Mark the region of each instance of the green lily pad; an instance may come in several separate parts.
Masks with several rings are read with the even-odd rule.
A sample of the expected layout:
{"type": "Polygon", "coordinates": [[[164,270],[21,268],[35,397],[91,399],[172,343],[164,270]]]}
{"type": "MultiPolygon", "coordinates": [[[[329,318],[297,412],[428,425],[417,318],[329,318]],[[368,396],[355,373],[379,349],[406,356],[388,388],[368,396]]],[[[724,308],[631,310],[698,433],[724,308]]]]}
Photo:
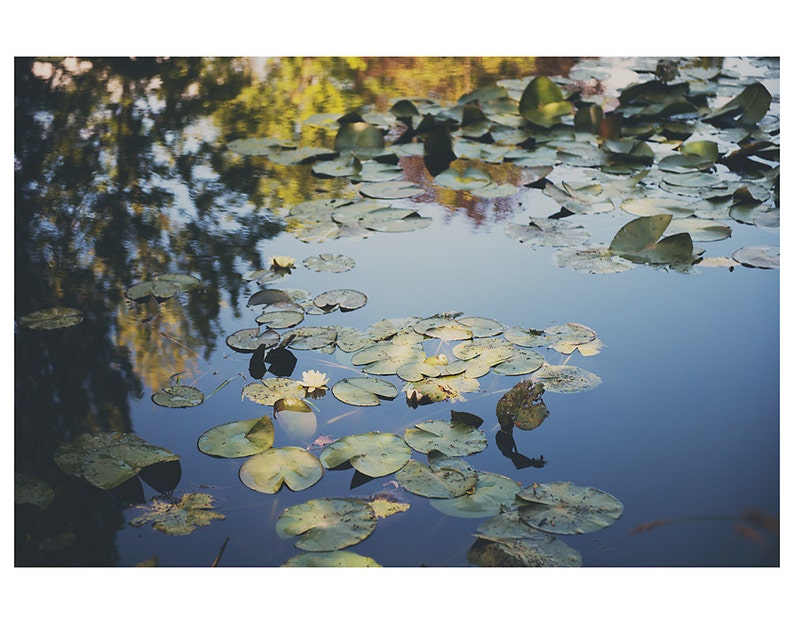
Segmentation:
{"type": "Polygon", "coordinates": [[[275,404],[279,399],[292,397],[295,398],[302,398],[305,394],[305,390],[303,386],[296,381],[286,378],[268,378],[261,381],[251,383],[246,385],[242,391],[242,396],[254,402],[262,405],[271,406],[275,404]]]}
{"type": "Polygon", "coordinates": [[[563,365],[544,365],[531,377],[536,383],[541,381],[546,391],[558,393],[577,393],[592,390],[601,384],[602,379],[593,373],[575,366],[563,365]]]}
{"type": "Polygon", "coordinates": [[[21,317],[19,322],[25,327],[35,330],[49,330],[65,328],[76,325],[82,322],[83,316],[81,311],[73,308],[65,307],[53,307],[36,311],[21,317]]]}
{"type": "Polygon", "coordinates": [[[410,458],[411,449],[400,436],[389,433],[372,432],[364,434],[354,434],[346,436],[324,447],[320,456],[320,460],[326,468],[331,469],[338,467],[348,462],[359,472],[370,477],[381,477],[395,472],[401,469],[410,458]]]}
{"type": "Polygon", "coordinates": [[[376,406],[380,404],[381,398],[391,400],[397,396],[398,390],[394,385],[387,381],[379,379],[366,377],[345,378],[333,385],[332,390],[333,395],[339,400],[350,405],[361,406],[376,406]]]}
{"type": "Polygon", "coordinates": [[[373,345],[374,341],[364,332],[356,328],[340,327],[337,331],[336,344],[338,348],[346,353],[352,353],[373,345]]]}
{"type": "Polygon", "coordinates": [[[435,181],[440,185],[455,190],[469,190],[480,189],[493,183],[490,175],[483,171],[474,167],[466,167],[462,172],[451,167],[435,176],[435,181]]]}
{"type": "Polygon", "coordinates": [[[504,336],[507,341],[518,346],[525,347],[536,347],[545,346],[549,343],[544,331],[530,328],[525,328],[518,326],[513,326],[505,329],[504,336]]]}
{"type": "Polygon", "coordinates": [[[467,340],[472,338],[473,334],[471,328],[458,322],[454,319],[449,318],[442,316],[437,316],[419,320],[413,326],[413,330],[428,337],[444,340],[467,340]]]}
{"type": "Polygon", "coordinates": [[[743,265],[751,268],[776,269],[780,268],[780,248],[777,246],[753,246],[741,248],[735,251],[732,255],[733,259],[743,265]]]}
{"type": "Polygon", "coordinates": [[[249,458],[241,466],[239,472],[239,478],[244,485],[252,490],[275,495],[285,484],[291,491],[299,491],[309,488],[320,480],[323,474],[323,467],[321,463],[313,454],[299,447],[288,446],[279,448],[271,448],[249,458]]]}
{"type": "Polygon", "coordinates": [[[355,353],[351,361],[356,366],[363,366],[363,371],[370,374],[387,375],[396,374],[399,367],[410,362],[423,361],[426,357],[421,345],[417,344],[402,345],[398,344],[384,343],[367,347],[355,353]]]}
{"type": "Polygon", "coordinates": [[[529,374],[539,369],[544,363],[544,358],[541,354],[531,350],[523,349],[516,349],[511,357],[497,364],[493,368],[493,372],[497,374],[511,376],[529,374]]]}
{"type": "Polygon", "coordinates": [[[527,85],[521,96],[519,103],[519,111],[522,116],[533,124],[546,128],[550,128],[560,123],[563,117],[574,113],[573,105],[566,101],[559,86],[547,76],[537,76],[527,85]]]}
{"type": "Polygon", "coordinates": [[[290,302],[291,300],[289,296],[284,291],[277,289],[269,289],[265,288],[255,293],[248,299],[247,305],[249,306],[268,305],[279,302],[290,302]]]}
{"type": "Polygon", "coordinates": [[[179,456],[164,448],[152,445],[136,435],[128,433],[101,432],[93,434],[82,434],[70,442],[62,443],[56,451],[54,459],[59,468],[67,474],[83,478],[100,489],[107,490],[114,488],[136,475],[145,467],[162,462],[179,461],[179,456]]]}
{"type": "Polygon", "coordinates": [[[730,237],[732,233],[731,227],[720,223],[716,223],[712,220],[708,219],[701,219],[693,217],[674,219],[665,231],[667,235],[671,235],[685,232],[688,233],[693,241],[704,242],[711,242],[725,239],[730,237]]]}
{"type": "Polygon", "coordinates": [[[614,206],[605,196],[601,184],[590,184],[576,189],[563,181],[561,188],[547,181],[542,192],[554,199],[560,206],[571,212],[579,214],[591,214],[612,211],[614,206]]]}
{"type": "Polygon", "coordinates": [[[522,489],[521,485],[505,476],[484,472],[477,472],[477,484],[463,496],[447,499],[429,499],[431,506],[443,513],[454,517],[469,518],[478,518],[498,515],[502,508],[512,506],[516,496],[522,489]]]}
{"type": "Polygon", "coordinates": [[[490,318],[470,316],[468,317],[461,317],[457,319],[457,322],[469,328],[473,338],[482,338],[496,336],[502,333],[505,330],[503,324],[490,318]]]}
{"type": "Polygon", "coordinates": [[[639,198],[629,198],[622,202],[621,209],[631,214],[638,216],[670,215],[674,218],[679,218],[691,216],[694,210],[686,200],[675,198],[650,196],[639,198]]]}
{"type": "Polygon", "coordinates": [[[33,504],[41,510],[46,509],[55,497],[53,488],[44,480],[29,474],[14,472],[14,501],[15,505],[26,504],[33,504]]]}
{"type": "Polygon", "coordinates": [[[667,237],[656,242],[658,238],[665,230],[672,219],[672,214],[657,214],[649,217],[640,217],[629,222],[622,227],[615,236],[609,246],[610,251],[632,261],[654,264],[669,264],[686,263],[691,264],[694,260],[692,240],[689,234],[685,232],[667,237]]]}
{"type": "Polygon", "coordinates": [[[325,160],[316,162],[312,168],[312,172],[319,177],[351,177],[359,174],[362,169],[362,162],[354,155],[347,155],[331,160],[325,160]]]}
{"type": "Polygon", "coordinates": [[[306,551],[319,552],[339,550],[361,542],[375,530],[377,523],[377,518],[373,509],[367,502],[355,499],[337,498],[322,498],[311,500],[285,509],[276,522],[275,528],[277,535],[283,539],[301,535],[294,546],[306,551]]]}
{"type": "Polygon", "coordinates": [[[301,350],[319,350],[334,345],[337,337],[337,330],[333,327],[304,327],[291,330],[283,334],[282,339],[292,338],[289,343],[290,349],[301,350]]]}
{"type": "Polygon", "coordinates": [[[509,430],[514,425],[522,430],[532,430],[540,426],[549,415],[549,411],[542,399],[544,388],[543,383],[536,384],[530,379],[520,382],[509,390],[497,401],[496,414],[502,429],[509,430]]]}
{"type": "Polygon", "coordinates": [[[596,332],[590,328],[578,323],[573,323],[569,322],[568,324],[549,327],[544,330],[548,347],[553,349],[563,354],[570,354],[582,345],[592,342],[596,339],[596,332]]]}
{"type": "Polygon", "coordinates": [[[242,353],[253,353],[258,347],[263,346],[267,349],[278,344],[280,337],[278,333],[272,329],[268,328],[264,329],[258,327],[239,330],[230,335],[226,339],[226,344],[235,351],[242,353]]]}
{"type": "Polygon", "coordinates": [[[383,232],[402,232],[418,230],[429,226],[432,221],[432,218],[421,217],[414,209],[402,208],[385,207],[369,212],[360,219],[361,226],[369,230],[383,232]]]}
{"type": "Polygon", "coordinates": [[[585,243],[590,237],[590,233],[581,225],[571,223],[556,219],[533,218],[529,225],[517,224],[508,224],[504,230],[506,235],[530,247],[536,245],[544,246],[561,247],[579,245],[585,243]]]}
{"type": "Polygon", "coordinates": [[[438,451],[449,457],[458,457],[470,455],[481,451],[487,447],[487,440],[485,434],[477,428],[460,422],[437,420],[430,420],[416,425],[406,430],[404,434],[405,442],[416,451],[423,453],[438,451]]]}
{"type": "Polygon", "coordinates": [[[284,144],[277,139],[270,137],[252,137],[233,140],[228,145],[229,150],[245,156],[269,156],[283,147],[288,147],[290,144],[284,144]]]}
{"type": "Polygon", "coordinates": [[[343,312],[351,311],[362,307],[367,303],[367,298],[364,293],[350,289],[335,289],[324,292],[314,298],[313,303],[318,307],[326,311],[332,311],[338,308],[343,312]]]}
{"type": "Polygon", "coordinates": [[[303,263],[305,267],[311,270],[319,272],[328,272],[339,273],[351,270],[355,265],[355,261],[351,258],[342,254],[321,253],[316,256],[311,256],[304,259],[303,263]]]}
{"type": "Polygon", "coordinates": [[[152,395],[153,402],[162,407],[175,408],[182,408],[195,407],[203,403],[205,396],[199,389],[190,386],[172,385],[163,388],[152,395]]]}
{"type": "Polygon", "coordinates": [[[258,418],[235,421],[218,425],[204,432],[199,438],[198,447],[201,452],[211,456],[229,458],[247,457],[268,449],[272,447],[275,437],[274,425],[269,417],[258,418]]]}
{"type": "Polygon", "coordinates": [[[770,92],[760,83],[756,82],[746,87],[740,94],[705,118],[704,121],[735,124],[741,126],[753,126],[763,119],[769,108],[772,98],[770,92]]]}
{"type": "Polygon", "coordinates": [[[477,483],[477,475],[473,468],[461,460],[456,464],[429,466],[412,459],[395,474],[395,478],[403,489],[414,494],[429,498],[451,498],[463,495],[477,483]]]}
{"type": "Polygon", "coordinates": [[[294,149],[282,149],[271,153],[268,157],[272,162],[283,165],[292,165],[309,163],[319,158],[333,157],[336,152],[327,148],[316,146],[305,146],[294,149]]]}
{"type": "Polygon", "coordinates": [[[518,508],[519,514],[524,522],[537,529],[553,534],[576,534],[591,533],[609,526],[619,519],[623,511],[624,505],[612,495],[592,487],[584,487],[565,482],[535,484],[517,493],[518,498],[529,503],[518,508]]]}
{"type": "Polygon", "coordinates": [[[363,158],[370,158],[383,152],[385,145],[384,135],[379,128],[372,124],[362,120],[341,123],[334,142],[334,149],[343,154],[352,152],[363,158]]]}
{"type": "Polygon", "coordinates": [[[471,190],[472,195],[485,199],[492,199],[506,197],[516,194],[520,188],[510,183],[492,183],[485,186],[471,190]]]}
{"type": "Polygon", "coordinates": [[[423,194],[425,190],[408,181],[386,181],[384,182],[376,182],[363,185],[359,191],[363,196],[378,199],[401,199],[413,197],[423,194]]]}
{"type": "Polygon", "coordinates": [[[480,386],[476,379],[461,374],[440,376],[436,378],[430,378],[408,384],[405,389],[408,398],[412,396],[432,402],[437,402],[449,400],[453,402],[463,400],[464,393],[477,391],[480,386]]]}
{"type": "Polygon", "coordinates": [[[341,567],[345,568],[358,567],[364,567],[368,568],[377,567],[382,567],[372,558],[363,556],[353,552],[347,551],[333,551],[329,552],[307,552],[296,555],[287,560],[282,567],[341,567]]]}
{"type": "Polygon", "coordinates": [[[213,520],[226,518],[223,514],[213,511],[213,497],[204,493],[188,493],[183,495],[178,502],[171,502],[167,500],[154,499],[148,507],[149,511],[131,520],[130,524],[135,527],[151,522],[154,528],[169,535],[186,535],[192,533],[198,526],[208,526],[213,520]]]}
{"type": "Polygon", "coordinates": [[[176,274],[164,274],[134,285],[129,288],[125,293],[128,298],[137,301],[141,301],[153,297],[157,299],[162,300],[170,298],[181,292],[189,290],[199,285],[200,281],[193,276],[176,274]]]}
{"type": "Polygon", "coordinates": [[[276,302],[265,307],[261,314],[256,318],[256,322],[261,325],[265,325],[270,329],[285,329],[293,327],[301,323],[304,319],[305,313],[303,307],[296,303],[292,302],[276,302]]]}

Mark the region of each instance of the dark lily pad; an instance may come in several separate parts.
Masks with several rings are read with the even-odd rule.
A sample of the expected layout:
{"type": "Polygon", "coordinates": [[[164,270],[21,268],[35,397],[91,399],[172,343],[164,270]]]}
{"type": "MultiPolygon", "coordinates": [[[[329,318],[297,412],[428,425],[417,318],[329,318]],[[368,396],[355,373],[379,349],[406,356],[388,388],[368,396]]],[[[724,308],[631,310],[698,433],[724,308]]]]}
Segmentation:
{"type": "Polygon", "coordinates": [[[46,509],[53,500],[55,495],[52,486],[44,480],[29,474],[14,472],[14,501],[15,505],[26,504],[33,504],[41,510],[46,509]]]}
{"type": "Polygon", "coordinates": [[[341,123],[335,138],[334,149],[342,154],[352,152],[362,158],[371,158],[382,153],[386,144],[382,131],[374,125],[365,121],[351,121],[341,123]]]}
{"type": "Polygon", "coordinates": [[[304,259],[303,263],[308,269],[319,272],[328,272],[339,273],[351,270],[355,265],[355,261],[350,257],[340,254],[321,253],[316,256],[311,256],[304,259]]]}
{"type": "Polygon", "coordinates": [[[607,493],[592,487],[584,487],[565,482],[535,484],[517,493],[518,498],[529,503],[519,507],[519,513],[523,521],[535,528],[549,533],[560,534],[578,534],[595,532],[613,524],[622,514],[624,506],[618,499],[607,493]]]}
{"type": "Polygon", "coordinates": [[[82,322],[83,316],[81,311],[73,308],[65,307],[53,307],[36,311],[21,317],[19,322],[25,327],[35,330],[49,330],[65,328],[76,325],[82,322]]]}
{"type": "Polygon", "coordinates": [[[180,292],[187,291],[192,289],[199,285],[200,281],[196,278],[189,275],[173,274],[163,274],[146,281],[131,286],[125,293],[128,298],[137,301],[141,301],[153,297],[160,300],[171,298],[180,292]]]}
{"type": "Polygon", "coordinates": [[[261,346],[267,349],[278,344],[280,337],[278,333],[272,329],[264,329],[257,327],[238,330],[226,338],[226,344],[235,351],[242,353],[252,353],[261,346]]]}
{"type": "Polygon", "coordinates": [[[343,312],[351,311],[362,307],[367,303],[367,298],[364,293],[350,289],[337,289],[324,292],[314,298],[313,303],[318,307],[326,311],[331,311],[337,308],[343,312]]]}
{"type": "Polygon", "coordinates": [[[610,251],[632,261],[653,264],[691,264],[695,259],[691,236],[686,232],[672,235],[656,242],[661,233],[665,231],[672,218],[671,214],[658,214],[647,217],[640,217],[629,222],[621,228],[611,242],[609,247],[610,251]]]}
{"type": "Polygon", "coordinates": [[[320,460],[326,468],[331,469],[339,467],[349,462],[358,472],[371,477],[381,477],[395,472],[401,469],[410,458],[411,449],[400,436],[389,433],[372,432],[364,434],[354,434],[346,436],[324,447],[320,456],[320,460]]]}
{"type": "Polygon", "coordinates": [[[257,418],[230,422],[215,426],[203,433],[198,439],[198,447],[201,452],[211,456],[229,458],[247,457],[268,449],[272,447],[275,437],[273,422],[266,416],[257,418]]]}
{"type": "Polygon", "coordinates": [[[515,426],[523,430],[532,430],[538,427],[548,416],[549,412],[542,398],[544,387],[542,383],[535,384],[531,379],[520,382],[504,394],[497,403],[496,414],[502,429],[508,430],[515,426]]]}
{"type": "Polygon", "coordinates": [[[319,552],[339,550],[361,542],[375,530],[377,523],[377,518],[374,510],[367,502],[355,499],[335,498],[326,498],[311,500],[285,509],[278,518],[275,528],[278,535],[283,539],[301,535],[295,544],[296,547],[306,551],[319,552]]]}
{"type": "Polygon", "coordinates": [[[539,537],[520,539],[478,538],[472,546],[467,555],[467,559],[470,564],[480,567],[581,567],[581,556],[579,552],[554,537],[538,531],[539,537]]]}
{"type": "Polygon", "coordinates": [[[556,83],[546,76],[536,76],[526,87],[519,102],[519,111],[522,116],[533,124],[546,128],[550,128],[560,123],[563,117],[574,114],[574,107],[570,102],[566,101],[560,88],[556,83]]]}
{"type": "Polygon", "coordinates": [[[152,445],[136,435],[128,433],[101,432],[93,434],[83,434],[70,442],[62,443],[56,451],[54,459],[59,468],[68,474],[84,478],[95,486],[105,490],[114,488],[136,475],[145,467],[162,462],[179,461],[179,456],[164,448],[152,445]]]}
{"type": "Polygon", "coordinates": [[[291,491],[299,491],[309,488],[320,480],[323,474],[323,467],[320,461],[312,454],[304,449],[297,447],[288,446],[279,448],[271,448],[253,456],[246,460],[240,468],[239,475],[240,479],[245,486],[256,491],[275,495],[285,484],[291,491]]]}

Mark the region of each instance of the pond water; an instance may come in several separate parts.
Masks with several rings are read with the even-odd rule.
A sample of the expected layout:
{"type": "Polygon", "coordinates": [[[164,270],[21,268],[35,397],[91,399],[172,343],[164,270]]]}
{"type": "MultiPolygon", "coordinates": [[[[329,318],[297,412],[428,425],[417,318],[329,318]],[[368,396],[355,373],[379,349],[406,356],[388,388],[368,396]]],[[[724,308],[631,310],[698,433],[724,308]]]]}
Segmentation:
{"type": "MultiPolygon", "coordinates": [[[[388,497],[401,511],[379,518],[372,533],[345,549],[385,567],[460,567],[487,564],[472,553],[478,529],[513,505],[515,492],[462,510],[413,492],[399,473],[372,474],[324,465],[321,478],[306,488],[266,493],[247,486],[240,472],[248,457],[217,457],[198,448],[201,435],[219,425],[242,420],[273,424],[272,448],[294,447],[321,460],[339,439],[378,431],[402,437],[429,420],[449,424],[455,411],[476,415],[484,421],[468,433],[486,445],[462,457],[482,483],[498,474],[519,490],[567,482],[605,492],[621,509],[608,520],[582,503],[560,505],[550,533],[584,567],[778,566],[780,497],[780,271],[773,265],[778,252],[779,64],[777,59],[674,59],[677,77],[657,73],[657,58],[325,58],[15,59],[14,355],[15,566],[279,567],[303,552],[276,524],[284,512],[318,499],[388,497]],[[493,320],[500,347],[543,355],[540,364],[498,374],[496,359],[480,374],[446,370],[441,384],[412,386],[407,374],[366,372],[353,347],[303,348],[297,340],[285,347],[297,362],[285,375],[253,375],[252,349],[231,348],[226,340],[240,330],[269,327],[256,321],[266,306],[251,296],[302,302],[299,325],[270,327],[279,335],[266,352],[291,332],[328,327],[370,332],[387,318],[422,345],[425,355],[460,362],[460,346],[479,340],[458,322],[473,317],[493,320]],[[685,262],[667,250],[647,262],[602,252],[603,265],[576,266],[565,253],[606,248],[629,221],[669,213],[693,242],[685,262]],[[116,487],[97,487],[109,462],[122,473],[136,458],[100,451],[98,464],[82,464],[82,450],[64,460],[64,448],[101,431],[132,434],[179,457],[125,474],[116,487]],[[497,416],[498,401],[519,383],[564,364],[597,381],[570,389],[548,380],[541,395],[549,416],[534,428],[506,427],[497,416]],[[305,398],[298,411],[274,414],[273,395],[258,402],[249,389],[278,378],[299,382],[309,369],[326,374],[328,391],[305,398]],[[398,395],[375,406],[352,405],[335,397],[335,383],[360,376],[388,380],[398,395]],[[157,528],[155,515],[195,493],[205,496],[204,523],[176,535],[157,528]],[[54,307],[78,310],[80,322],[56,329],[36,329],[29,315],[54,307]],[[622,111],[621,138],[600,136],[572,111],[599,109],[608,121],[622,111]],[[172,407],[153,401],[164,388],[197,387],[204,399],[192,407],[172,407]],[[318,308],[314,297],[341,288],[366,295],[348,310],[318,308]],[[193,276],[195,283],[159,281],[159,298],[136,296],[130,287],[170,274],[193,276]],[[669,158],[697,141],[720,155],[682,166],[669,158]],[[605,525],[599,530],[555,532],[554,525],[587,512],[605,525]],[[350,262],[343,271],[315,270],[303,262],[324,253],[350,262]],[[345,122],[360,159],[345,152],[338,118],[356,112],[361,120],[345,122]],[[426,156],[428,135],[441,142],[441,171],[426,156]],[[531,92],[532,77],[550,76],[566,99],[549,86],[531,92]],[[548,339],[535,347],[510,342],[519,332],[548,339]],[[293,259],[292,270],[271,270],[276,255],[293,259]],[[758,120],[749,119],[765,92],[771,96],[758,120]],[[626,86],[654,83],[632,101],[626,86]],[[408,99],[416,109],[395,115],[393,105],[408,99]],[[755,249],[753,259],[735,262],[734,251],[755,249]],[[548,338],[557,333],[575,341],[568,348],[548,338]],[[418,404],[407,399],[413,387],[427,397],[418,404]],[[735,114],[713,115],[739,98],[735,114]],[[407,323],[437,317],[421,331],[407,323]],[[548,123],[548,104],[563,112],[548,123]]],[[[428,451],[405,446],[413,462],[429,463],[428,451]]],[[[660,237],[640,242],[647,251],[660,237]]]]}

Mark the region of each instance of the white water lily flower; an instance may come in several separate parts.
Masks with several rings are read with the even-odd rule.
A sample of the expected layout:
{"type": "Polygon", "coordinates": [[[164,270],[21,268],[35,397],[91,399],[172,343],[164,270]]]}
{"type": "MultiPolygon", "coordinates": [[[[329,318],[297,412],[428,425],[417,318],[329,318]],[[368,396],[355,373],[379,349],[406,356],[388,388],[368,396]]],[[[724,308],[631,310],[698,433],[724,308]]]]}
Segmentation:
{"type": "Polygon", "coordinates": [[[294,268],[295,260],[294,258],[287,256],[271,256],[268,261],[273,269],[289,269],[294,268]]]}
{"type": "Polygon", "coordinates": [[[326,389],[329,378],[325,374],[315,370],[310,370],[302,373],[302,379],[299,383],[306,388],[307,392],[311,393],[317,390],[326,389]]]}

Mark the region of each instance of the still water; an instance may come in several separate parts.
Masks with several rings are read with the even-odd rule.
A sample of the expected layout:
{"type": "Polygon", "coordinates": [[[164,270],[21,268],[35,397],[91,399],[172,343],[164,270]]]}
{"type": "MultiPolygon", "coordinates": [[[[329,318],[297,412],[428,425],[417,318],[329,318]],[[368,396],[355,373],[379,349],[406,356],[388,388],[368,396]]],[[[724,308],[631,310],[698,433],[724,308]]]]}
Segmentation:
{"type": "MultiPolygon", "coordinates": [[[[496,320],[506,327],[543,328],[574,322],[593,329],[605,346],[593,357],[544,349],[546,363],[576,365],[598,376],[602,384],[585,392],[544,394],[549,416],[536,430],[514,430],[515,452],[534,461],[517,462],[497,446],[497,400],[526,376],[487,375],[461,401],[409,406],[403,394],[376,407],[353,407],[329,393],[311,402],[317,426],[297,434],[275,418],[275,447],[297,446],[319,455],[317,440],[373,431],[400,433],[426,420],[448,420],[453,409],[481,416],[488,447],[466,458],[476,470],[503,475],[523,485],[566,481],[608,492],[624,505],[619,520],[599,532],[558,537],[581,555],[582,566],[779,566],[780,460],[780,275],[777,269],[696,266],[686,272],[643,265],[615,274],[592,274],[557,265],[555,247],[523,245],[504,234],[506,225],[551,216],[560,206],[539,188],[520,184],[516,193],[494,199],[440,187],[423,167],[421,156],[402,155],[403,178],[421,186],[423,194],[393,204],[415,208],[431,225],[414,231],[380,232],[306,242],[290,220],[290,208],[318,197],[351,196],[357,187],[344,179],[313,176],[311,164],[278,164],[260,156],[241,156],[228,148],[233,140],[267,136],[297,145],[333,148],[335,130],[311,116],[359,111],[384,116],[398,99],[432,100],[448,107],[478,88],[534,75],[578,78],[577,67],[597,68],[604,106],[615,105],[618,89],[651,75],[657,59],[436,59],[432,58],[176,59],[17,59],[15,77],[15,472],[47,482],[54,493],[47,505],[15,505],[15,565],[20,566],[248,566],[279,566],[301,551],[274,530],[283,509],[322,497],[368,497],[385,492],[410,508],[379,520],[375,532],[350,549],[386,567],[464,567],[481,518],[449,516],[400,486],[393,474],[351,484],[354,470],[326,470],[320,482],[305,490],[267,494],[247,488],[239,478],[242,459],[212,457],[197,449],[198,437],[217,424],[272,415],[273,409],[243,397],[251,355],[230,349],[225,338],[255,324],[262,307],[248,305],[249,296],[263,288],[249,277],[277,255],[295,258],[295,269],[271,287],[318,293],[347,288],[367,294],[366,306],[307,317],[304,326],[341,326],[364,330],[384,319],[423,318],[450,311],[496,320]],[[100,430],[133,433],[181,458],[163,487],[136,478],[106,492],[60,469],[52,459],[60,444],[100,430]],[[185,535],[170,535],[134,521],[164,491],[178,499],[190,491],[210,494],[220,518],[185,535]],[[166,272],[198,277],[199,287],[160,302],[136,303],[124,295],[130,286],[166,272]],[[77,308],[83,322],[63,329],[33,331],[19,322],[22,316],[54,305],[77,308]],[[204,392],[205,402],[191,408],[166,408],[151,399],[175,378],[204,392]],[[339,273],[310,271],[302,260],[321,253],[345,255],[355,261],[354,269],[339,273]],[[637,530],[654,521],[666,522],[650,530],[637,530]]],[[[732,221],[730,238],[697,245],[710,257],[729,257],[739,247],[779,245],[779,229],[732,221]]],[[[329,386],[360,373],[345,353],[295,349],[294,380],[310,368],[327,374],[329,386]]],[[[779,86],[777,60],[715,59],[731,82],[754,76],[774,95],[769,115],[777,115],[779,86]]],[[[570,217],[604,247],[633,215],[619,209],[570,217]]],[[[557,183],[581,175],[582,169],[559,161],[547,178],[557,183]]],[[[426,354],[451,354],[455,340],[426,340],[426,354]]]]}

